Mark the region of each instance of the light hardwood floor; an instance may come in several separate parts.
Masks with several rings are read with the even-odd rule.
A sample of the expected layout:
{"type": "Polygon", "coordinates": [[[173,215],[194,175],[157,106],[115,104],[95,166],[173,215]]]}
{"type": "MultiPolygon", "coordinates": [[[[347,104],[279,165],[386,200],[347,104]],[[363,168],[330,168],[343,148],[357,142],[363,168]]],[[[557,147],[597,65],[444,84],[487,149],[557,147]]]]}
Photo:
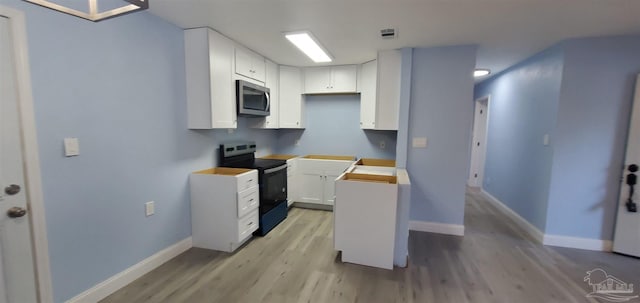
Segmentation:
{"type": "Polygon", "coordinates": [[[108,297],[103,302],[366,302],[599,302],[585,297],[590,288],[583,280],[587,270],[598,267],[629,283],[640,286],[640,260],[634,258],[608,253],[546,247],[536,243],[521,229],[495,208],[480,193],[468,192],[467,197],[464,237],[415,232],[410,233],[410,253],[409,266],[391,271],[341,263],[332,243],[332,212],[292,208],[288,218],[264,238],[255,238],[234,254],[223,253],[194,248],[170,261],[108,297]]]}

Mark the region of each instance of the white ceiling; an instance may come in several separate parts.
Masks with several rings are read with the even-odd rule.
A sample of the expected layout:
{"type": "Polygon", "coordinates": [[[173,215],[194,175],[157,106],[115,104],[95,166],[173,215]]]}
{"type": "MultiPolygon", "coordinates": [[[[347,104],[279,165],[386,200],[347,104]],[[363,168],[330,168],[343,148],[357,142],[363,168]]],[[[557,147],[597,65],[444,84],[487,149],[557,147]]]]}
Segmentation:
{"type": "Polygon", "coordinates": [[[411,47],[428,47],[470,44],[479,44],[477,63],[477,68],[489,68],[495,73],[563,39],[574,37],[628,34],[640,33],[640,0],[413,0],[181,0],[151,0],[150,12],[184,28],[208,26],[280,64],[310,66],[315,65],[285,39],[282,32],[310,29],[335,59],[331,64],[346,64],[361,63],[375,58],[377,50],[411,47]],[[379,36],[379,29],[391,27],[397,28],[398,38],[394,40],[382,40],[379,36]]]}

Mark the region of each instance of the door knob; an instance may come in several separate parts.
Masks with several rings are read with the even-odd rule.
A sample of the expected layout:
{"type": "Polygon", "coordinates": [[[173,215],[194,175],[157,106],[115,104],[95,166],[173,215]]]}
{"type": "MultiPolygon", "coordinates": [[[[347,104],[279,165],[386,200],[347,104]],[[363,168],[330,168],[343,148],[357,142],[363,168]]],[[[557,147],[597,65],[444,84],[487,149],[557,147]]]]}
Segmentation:
{"type": "Polygon", "coordinates": [[[17,218],[25,216],[27,212],[27,210],[23,208],[19,207],[11,207],[7,212],[8,217],[13,218],[17,218]]]}
{"type": "Polygon", "coordinates": [[[12,185],[6,186],[4,190],[7,195],[14,195],[20,192],[21,188],[20,186],[15,184],[10,184],[12,185]]]}

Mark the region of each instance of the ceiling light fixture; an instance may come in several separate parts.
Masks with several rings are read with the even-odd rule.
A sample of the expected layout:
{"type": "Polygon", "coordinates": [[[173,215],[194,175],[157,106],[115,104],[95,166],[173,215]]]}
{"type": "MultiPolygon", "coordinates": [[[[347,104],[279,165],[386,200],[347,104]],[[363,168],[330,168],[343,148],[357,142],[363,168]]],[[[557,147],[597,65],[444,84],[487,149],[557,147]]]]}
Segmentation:
{"type": "Polygon", "coordinates": [[[332,59],[328,53],[308,31],[301,31],[299,32],[293,32],[285,33],[285,37],[312,60],[317,63],[323,63],[332,61],[332,59]]]}
{"type": "Polygon", "coordinates": [[[477,78],[477,77],[481,77],[489,75],[492,72],[488,69],[475,69],[473,75],[473,76],[477,78]]]}
{"type": "Polygon", "coordinates": [[[64,13],[88,20],[96,22],[115,17],[125,14],[148,9],[149,5],[149,0],[123,0],[123,6],[101,12],[99,12],[98,4],[99,0],[88,0],[88,12],[85,12],[70,8],[64,6],[47,0],[23,0],[32,3],[51,9],[64,13]]]}

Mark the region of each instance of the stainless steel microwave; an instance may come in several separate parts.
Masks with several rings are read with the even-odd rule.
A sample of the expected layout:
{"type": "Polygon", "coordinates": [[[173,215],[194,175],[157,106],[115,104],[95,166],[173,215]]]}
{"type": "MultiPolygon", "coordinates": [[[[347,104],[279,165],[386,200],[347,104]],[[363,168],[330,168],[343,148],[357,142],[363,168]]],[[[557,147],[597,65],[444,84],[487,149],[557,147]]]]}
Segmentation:
{"type": "Polygon", "coordinates": [[[236,80],[237,112],[239,116],[270,116],[270,89],[265,87],[241,80],[236,80]]]}

